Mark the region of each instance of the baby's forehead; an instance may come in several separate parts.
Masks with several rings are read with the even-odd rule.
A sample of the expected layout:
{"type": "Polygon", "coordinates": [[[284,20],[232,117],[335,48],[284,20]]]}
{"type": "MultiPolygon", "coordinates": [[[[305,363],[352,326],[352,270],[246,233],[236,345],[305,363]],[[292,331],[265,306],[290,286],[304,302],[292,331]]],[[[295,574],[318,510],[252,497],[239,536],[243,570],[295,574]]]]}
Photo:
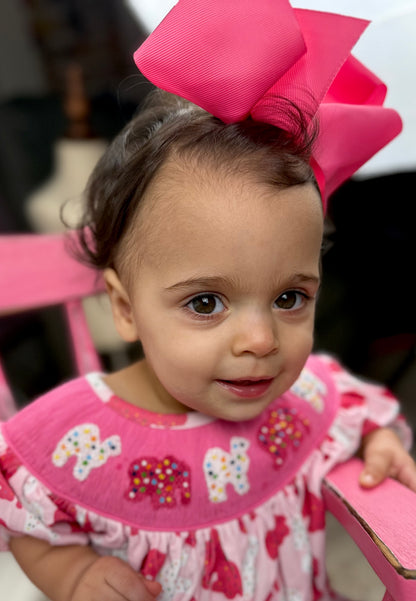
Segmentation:
{"type": "Polygon", "coordinates": [[[241,217],[246,214],[249,221],[258,209],[258,200],[265,196],[275,197],[279,191],[264,183],[258,181],[254,174],[240,174],[230,168],[217,169],[207,166],[201,169],[187,165],[167,164],[160,171],[146,192],[140,217],[143,226],[148,232],[174,234],[174,228],[181,228],[181,232],[192,231],[203,223],[213,224],[226,230],[233,227],[233,216],[237,214],[241,217]]]}
{"type": "Polygon", "coordinates": [[[237,209],[241,205],[242,193],[249,188],[252,194],[254,208],[256,198],[263,196],[275,196],[280,190],[279,186],[274,186],[267,182],[256,166],[248,167],[246,160],[242,166],[240,160],[221,162],[211,161],[208,157],[204,163],[199,160],[168,160],[162,165],[153,179],[145,194],[144,202],[147,206],[148,213],[159,210],[168,218],[169,207],[175,215],[182,209],[188,212],[197,212],[196,218],[203,218],[203,209],[208,209],[217,202],[223,203],[226,197],[229,207],[237,209]]]}
{"type": "Polygon", "coordinates": [[[157,248],[162,238],[176,238],[181,237],[188,243],[193,239],[202,244],[203,240],[220,236],[234,237],[241,230],[249,232],[260,223],[272,219],[274,231],[278,234],[280,225],[279,208],[280,203],[293,205],[293,225],[299,227],[299,208],[305,207],[305,216],[311,211],[316,214],[319,223],[322,219],[322,208],[319,195],[312,183],[284,188],[265,183],[254,173],[242,173],[229,168],[215,169],[208,165],[201,169],[186,164],[179,164],[175,161],[164,165],[147,190],[138,220],[140,235],[148,250],[157,248]]]}
{"type": "Polygon", "coordinates": [[[241,211],[243,205],[251,206],[254,211],[258,208],[258,200],[266,198],[277,203],[284,195],[285,190],[295,188],[301,190],[313,190],[321,214],[322,205],[318,190],[311,181],[304,183],[297,183],[292,186],[282,185],[272,179],[263,171],[258,163],[238,159],[220,162],[209,158],[205,161],[179,158],[174,157],[165,161],[158,171],[147,189],[143,200],[147,214],[160,212],[163,218],[168,219],[173,215],[178,215],[182,210],[187,213],[192,213],[196,219],[202,219],[206,213],[210,214],[215,208],[218,202],[221,208],[241,211]]]}
{"type": "Polygon", "coordinates": [[[171,170],[166,170],[163,178],[150,187],[134,234],[135,240],[129,247],[135,251],[138,263],[136,275],[144,274],[158,281],[165,278],[164,287],[194,278],[198,275],[202,277],[224,275],[236,281],[246,281],[248,285],[254,285],[260,269],[268,266],[270,278],[278,273],[296,273],[313,272],[319,259],[322,233],[322,209],[319,196],[312,184],[305,184],[284,189],[275,188],[232,174],[221,179],[205,173],[202,181],[194,176],[189,179],[185,170],[179,178],[178,171],[169,179],[171,170]]]}

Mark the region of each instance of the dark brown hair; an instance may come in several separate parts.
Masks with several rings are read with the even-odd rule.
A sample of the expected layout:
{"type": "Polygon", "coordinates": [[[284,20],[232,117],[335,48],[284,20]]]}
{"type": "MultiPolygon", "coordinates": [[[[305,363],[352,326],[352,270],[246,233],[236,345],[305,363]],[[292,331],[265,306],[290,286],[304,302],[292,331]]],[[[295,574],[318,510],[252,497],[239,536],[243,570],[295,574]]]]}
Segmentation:
{"type": "Polygon", "coordinates": [[[316,181],[309,163],[316,132],[311,130],[309,120],[291,103],[282,99],[275,99],[281,110],[290,111],[295,130],[290,134],[272,125],[256,122],[249,118],[236,123],[227,124],[196,106],[178,97],[159,91],[151,94],[147,103],[114,140],[98,163],[91,176],[87,187],[85,211],[78,229],[78,238],[84,258],[89,264],[99,269],[113,267],[118,250],[128,227],[132,222],[147,188],[167,159],[174,156],[186,165],[187,160],[201,167],[208,165],[218,169],[230,168],[234,172],[251,173],[262,183],[281,188],[316,181]]]}

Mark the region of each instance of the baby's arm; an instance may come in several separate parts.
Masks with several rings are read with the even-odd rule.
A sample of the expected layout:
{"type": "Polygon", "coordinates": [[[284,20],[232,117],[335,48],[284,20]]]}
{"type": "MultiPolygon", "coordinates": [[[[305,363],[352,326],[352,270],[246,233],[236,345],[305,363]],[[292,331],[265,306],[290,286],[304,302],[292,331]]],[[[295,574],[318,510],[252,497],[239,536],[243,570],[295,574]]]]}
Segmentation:
{"type": "Polygon", "coordinates": [[[392,477],[400,482],[412,490],[416,492],[416,466],[415,462],[404,447],[401,441],[394,431],[388,428],[379,428],[366,435],[363,439],[362,448],[362,454],[365,464],[364,469],[360,476],[360,482],[362,486],[369,488],[375,486],[381,482],[387,477],[392,477]]]}
{"type": "Polygon", "coordinates": [[[52,546],[47,542],[27,536],[12,538],[9,546],[17,561],[30,580],[53,601],[153,601],[161,590],[159,583],[147,581],[125,562],[118,558],[109,556],[100,556],[94,552],[92,548],[87,546],[52,546]]]}

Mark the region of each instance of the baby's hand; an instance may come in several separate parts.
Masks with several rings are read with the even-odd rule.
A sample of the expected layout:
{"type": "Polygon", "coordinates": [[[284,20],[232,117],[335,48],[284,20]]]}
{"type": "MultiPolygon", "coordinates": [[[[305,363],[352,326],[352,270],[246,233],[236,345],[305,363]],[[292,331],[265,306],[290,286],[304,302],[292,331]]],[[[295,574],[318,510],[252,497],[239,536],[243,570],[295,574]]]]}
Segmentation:
{"type": "Polygon", "coordinates": [[[75,590],[70,601],[154,601],[157,596],[161,591],[161,585],[154,581],[147,581],[142,575],[138,573],[125,562],[118,558],[105,556],[97,559],[85,570],[79,579],[75,590]]]}
{"type": "Polygon", "coordinates": [[[390,477],[394,478],[412,490],[416,492],[416,466],[415,462],[403,446],[398,436],[390,428],[380,428],[365,436],[363,440],[362,451],[362,455],[365,463],[365,467],[360,476],[360,483],[363,487],[370,488],[375,486],[383,481],[386,477],[390,477]]]}

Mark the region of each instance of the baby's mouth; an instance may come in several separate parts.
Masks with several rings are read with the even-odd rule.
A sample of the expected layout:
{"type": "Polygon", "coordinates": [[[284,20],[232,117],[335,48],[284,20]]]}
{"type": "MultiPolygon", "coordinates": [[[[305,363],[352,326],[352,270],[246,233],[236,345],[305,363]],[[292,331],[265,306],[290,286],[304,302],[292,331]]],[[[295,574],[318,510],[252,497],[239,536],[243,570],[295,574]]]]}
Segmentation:
{"type": "Polygon", "coordinates": [[[267,377],[263,377],[265,378],[228,380],[216,380],[217,383],[228,391],[242,398],[253,398],[260,397],[268,391],[273,380],[273,378],[267,377]]]}

